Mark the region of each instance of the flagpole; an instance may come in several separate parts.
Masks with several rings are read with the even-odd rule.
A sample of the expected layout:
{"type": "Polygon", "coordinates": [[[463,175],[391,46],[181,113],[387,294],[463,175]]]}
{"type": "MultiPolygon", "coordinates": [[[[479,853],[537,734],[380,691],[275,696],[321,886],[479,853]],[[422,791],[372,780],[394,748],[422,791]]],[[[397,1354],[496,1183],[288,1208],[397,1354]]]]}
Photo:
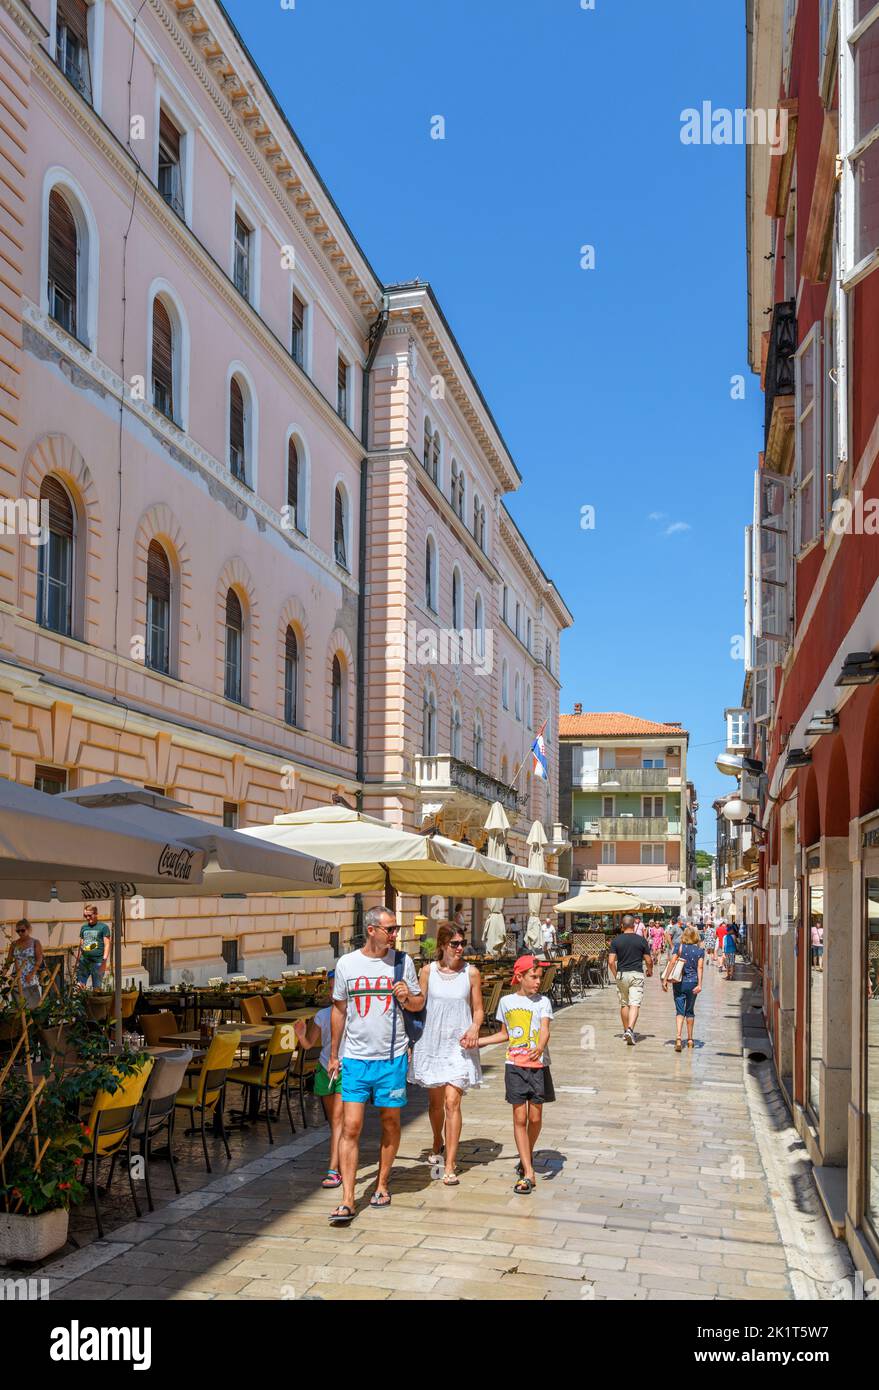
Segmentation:
{"type": "Polygon", "coordinates": [[[515,774],[508,788],[510,790],[514,789],[519,776],[529,755],[533,749],[533,743],[542,736],[548,722],[548,718],[546,718],[528,750],[518,766],[515,774]]]}

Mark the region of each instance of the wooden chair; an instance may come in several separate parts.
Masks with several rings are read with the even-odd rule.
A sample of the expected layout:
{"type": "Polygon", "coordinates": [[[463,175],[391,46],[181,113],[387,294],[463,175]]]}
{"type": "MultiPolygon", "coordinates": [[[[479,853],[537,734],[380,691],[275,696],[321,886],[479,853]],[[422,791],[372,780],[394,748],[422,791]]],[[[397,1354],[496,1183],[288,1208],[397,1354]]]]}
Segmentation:
{"type": "Polygon", "coordinates": [[[103,1238],[103,1228],[98,1198],[98,1166],[100,1161],[108,1158],[112,1161],[105,1193],[112,1182],[116,1158],[123,1149],[134,1208],[139,1219],[141,1214],[131,1168],[131,1144],[135,1120],[145,1087],[153,1067],[153,1059],[149,1058],[135,1073],[125,1077],[115,1071],[120,1084],[114,1091],[100,1089],[95,1095],[87,1123],[92,1139],[92,1151],[84,1157],[83,1178],[87,1169],[91,1164],[91,1188],[99,1238],[103,1238]]]}
{"type": "Polygon", "coordinates": [[[195,1085],[178,1091],[174,1106],[187,1110],[192,1117],[193,1125],[197,1114],[200,1121],[200,1130],[207,1171],[212,1172],[205,1130],[206,1117],[210,1115],[217,1120],[227,1157],[232,1160],[223,1120],[223,1111],[226,1078],[241,1040],[241,1032],[236,1029],[216,1033],[198,1072],[195,1085]]]}
{"type": "Polygon", "coordinates": [[[285,1102],[292,1133],[295,1129],[289,1098],[290,1069],[292,1062],[302,1054],[290,1024],[276,1024],[262,1063],[258,1066],[250,1065],[232,1068],[226,1080],[265,1094],[265,1114],[270,1144],[274,1143],[271,1124],[271,1099],[273,1091],[278,1093],[277,1115],[279,1119],[281,1100],[285,1102]]]}
{"type": "Polygon", "coordinates": [[[175,1014],[168,1010],[150,1014],[142,1014],[140,1022],[146,1046],[160,1046],[162,1038],[179,1032],[178,1023],[175,1014]]]}
{"type": "Polygon", "coordinates": [[[556,963],[552,963],[544,970],[541,985],[541,993],[548,996],[551,996],[552,991],[559,966],[556,963]]]}
{"type": "Polygon", "coordinates": [[[484,1026],[491,1027],[495,1022],[498,1005],[504,989],[504,985],[502,979],[498,979],[482,990],[483,1004],[485,1017],[484,1026]]]}
{"type": "Polygon", "coordinates": [[[264,1009],[266,1018],[270,1019],[272,1015],[285,1012],[287,1009],[287,1005],[282,993],[278,992],[263,998],[264,1009]]]}

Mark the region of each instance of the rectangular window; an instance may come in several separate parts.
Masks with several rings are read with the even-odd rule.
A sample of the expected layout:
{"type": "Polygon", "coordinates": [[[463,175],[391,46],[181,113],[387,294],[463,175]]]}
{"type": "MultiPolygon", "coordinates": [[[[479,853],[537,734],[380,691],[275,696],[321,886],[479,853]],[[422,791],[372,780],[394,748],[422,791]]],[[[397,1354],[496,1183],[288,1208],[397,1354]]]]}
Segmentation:
{"type": "Polygon", "coordinates": [[[602,843],[601,848],[601,863],[604,865],[616,865],[616,843],[602,843]]]}
{"type": "Polygon", "coordinates": [[[184,218],[184,199],[181,155],[182,141],[181,132],[164,110],[160,108],[159,121],[158,154],[158,189],[165,201],[179,217],[184,218]]]}
{"type": "Polygon", "coordinates": [[[164,947],[160,946],[142,947],[142,968],[147,971],[149,985],[159,985],[164,983],[165,968],[164,959],[164,947]]]}
{"type": "Polygon", "coordinates": [[[614,806],[614,798],[611,794],[602,797],[602,816],[605,818],[613,818],[615,813],[614,806]]]}
{"type": "Polygon", "coordinates": [[[665,813],[663,796],[651,796],[647,795],[642,797],[642,818],[663,818],[665,813]]]}
{"type": "Polygon", "coordinates": [[[292,299],[291,354],[295,362],[301,367],[305,368],[305,323],[306,309],[305,304],[294,291],[292,299]]]}
{"type": "Polygon", "coordinates": [[[284,952],[287,966],[291,966],[299,964],[300,957],[296,945],[296,940],[294,935],[287,935],[282,937],[282,949],[284,952]]]}
{"type": "Polygon", "coordinates": [[[329,934],[330,949],[332,950],[334,958],[338,958],[340,954],[340,932],[336,931],[331,931],[329,934]]]}
{"type": "Polygon", "coordinates": [[[797,353],[795,365],[796,438],[796,474],[797,522],[796,553],[802,551],[817,535],[819,489],[817,483],[820,454],[820,364],[821,338],[819,325],[815,324],[797,353]]]}
{"type": "Polygon", "coordinates": [[[346,424],[349,420],[349,365],[340,353],[337,364],[337,412],[339,416],[346,424]]]}
{"type": "Polygon", "coordinates": [[[50,795],[57,795],[67,790],[67,771],[38,765],[35,769],[34,788],[50,795]]]}
{"type": "Polygon", "coordinates": [[[665,844],[642,843],[640,849],[640,861],[642,865],[661,865],[665,863],[665,844]]]}
{"type": "Polygon", "coordinates": [[[238,957],[238,950],[239,944],[237,939],[228,939],[222,941],[221,953],[226,965],[228,974],[235,974],[239,973],[238,957]]]}
{"type": "Polygon", "coordinates": [[[237,212],[235,218],[234,249],[234,282],[236,287],[243,296],[249,300],[251,296],[251,273],[252,231],[237,212]]]}
{"type": "Polygon", "coordinates": [[[879,9],[868,0],[840,4],[841,21],[846,29],[840,69],[840,146],[846,157],[843,184],[845,247],[844,281],[862,262],[875,255],[879,242],[879,9]]]}
{"type": "Polygon", "coordinates": [[[237,829],[239,821],[239,808],[237,803],[227,802],[223,802],[223,826],[227,829],[237,829]]]}
{"type": "Polygon", "coordinates": [[[665,758],[645,757],[642,760],[642,769],[665,769],[665,758]]]}
{"type": "Polygon", "coordinates": [[[731,709],[726,711],[727,731],[727,748],[732,751],[749,748],[749,711],[745,709],[731,709]]]}
{"type": "Polygon", "coordinates": [[[91,102],[92,94],[88,32],[88,5],[85,0],[57,0],[56,29],[56,61],[67,78],[77,89],[87,102],[91,102]]]}
{"type": "Polygon", "coordinates": [[[775,639],[787,645],[790,633],[789,542],[788,538],[790,481],[787,477],[760,470],[755,477],[754,565],[754,637],[775,639]]]}

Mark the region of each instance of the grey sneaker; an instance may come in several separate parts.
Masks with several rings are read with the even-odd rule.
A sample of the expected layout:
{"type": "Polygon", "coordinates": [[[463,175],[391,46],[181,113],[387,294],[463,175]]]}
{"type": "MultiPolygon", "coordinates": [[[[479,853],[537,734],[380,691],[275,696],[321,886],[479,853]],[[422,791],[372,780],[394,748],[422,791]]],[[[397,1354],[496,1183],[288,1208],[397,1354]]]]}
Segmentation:
{"type": "Polygon", "coordinates": [[[627,1045],[631,1046],[635,1045],[635,1037],[632,1029],[630,1028],[625,1030],[625,1034],[624,1034],[627,1045]]]}

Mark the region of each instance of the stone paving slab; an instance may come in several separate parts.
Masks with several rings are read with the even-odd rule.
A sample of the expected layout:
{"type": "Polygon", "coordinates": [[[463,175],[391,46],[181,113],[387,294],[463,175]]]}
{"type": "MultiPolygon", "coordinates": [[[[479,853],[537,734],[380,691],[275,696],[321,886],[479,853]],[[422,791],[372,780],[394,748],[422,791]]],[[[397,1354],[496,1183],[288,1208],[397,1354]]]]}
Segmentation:
{"type": "Polygon", "coordinates": [[[596,992],[556,1016],[551,1047],[558,1100],[547,1108],[539,1146],[537,1191],[529,1197],[516,1196],[510,1107],[503,1100],[502,1049],[484,1051],[486,1086],[465,1098],[460,1187],[450,1190],[432,1178],[424,1159],[430,1140],[424,1093],[416,1093],[404,1114],[403,1139],[392,1185],[393,1207],[378,1212],[365,1206],[376,1177],[377,1125],[372,1116],[363,1135],[356,1221],[348,1228],[330,1228],[326,1219],[338,1195],[318,1188],[326,1166],[326,1129],[311,1129],[265,1153],[251,1135],[232,1172],[220,1172],[142,1221],[120,1223],[107,1239],[45,1268],[55,1299],[332,1299],[521,1300],[791,1299],[794,1292],[745,1087],[741,1047],[741,1014],[750,981],[725,982],[708,966],[704,992],[697,1005],[697,1049],[674,1053],[673,1004],[655,979],[649,982],[634,1049],[623,1042],[615,988],[596,992]]]}

